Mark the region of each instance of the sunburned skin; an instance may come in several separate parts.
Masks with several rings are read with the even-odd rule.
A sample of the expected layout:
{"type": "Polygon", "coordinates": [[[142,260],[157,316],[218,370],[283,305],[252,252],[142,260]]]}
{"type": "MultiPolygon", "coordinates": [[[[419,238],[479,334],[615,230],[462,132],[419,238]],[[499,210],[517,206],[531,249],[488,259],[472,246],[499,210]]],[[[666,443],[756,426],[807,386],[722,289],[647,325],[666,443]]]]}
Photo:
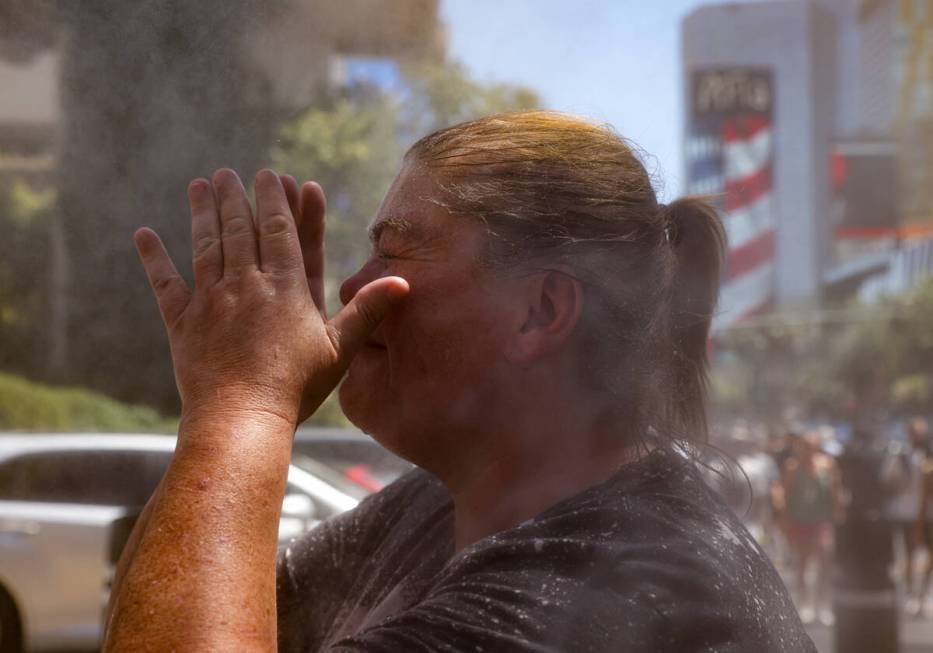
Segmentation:
{"type": "Polygon", "coordinates": [[[357,292],[355,300],[330,320],[324,320],[322,265],[324,200],[317,185],[307,184],[299,191],[294,181],[264,170],[256,176],[256,219],[236,173],[221,169],[209,180],[196,180],[189,186],[196,289],[188,289],[154,231],[137,231],[137,245],[167,327],[183,409],[177,446],[167,473],[142,514],[117,567],[104,650],[111,651],[182,650],[272,651],[276,648],[275,575],[276,536],[294,431],[303,410],[314,411],[340,379],[350,360],[391,306],[408,294],[408,283],[396,277],[382,278],[357,292]],[[299,240],[298,221],[303,221],[305,240],[299,240]]]}

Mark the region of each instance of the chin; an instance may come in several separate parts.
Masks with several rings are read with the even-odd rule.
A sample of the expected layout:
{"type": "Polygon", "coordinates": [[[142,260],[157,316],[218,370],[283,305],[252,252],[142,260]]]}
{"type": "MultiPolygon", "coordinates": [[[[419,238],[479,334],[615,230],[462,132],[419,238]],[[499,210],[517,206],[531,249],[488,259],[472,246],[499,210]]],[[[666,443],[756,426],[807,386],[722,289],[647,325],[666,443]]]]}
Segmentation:
{"type": "Polygon", "coordinates": [[[389,400],[376,394],[369,388],[345,380],[340,387],[338,396],[342,410],[350,422],[392,453],[417,465],[424,464],[420,453],[426,442],[418,436],[418,429],[404,426],[402,416],[398,408],[399,402],[389,400]]]}
{"type": "Polygon", "coordinates": [[[338,391],[339,404],[344,414],[353,425],[367,433],[371,433],[374,409],[370,404],[375,403],[375,397],[348,377],[340,385],[338,391]]]}
{"type": "Polygon", "coordinates": [[[385,401],[369,388],[348,378],[344,380],[339,389],[338,395],[340,406],[348,420],[356,427],[390,449],[384,441],[387,437],[390,430],[389,426],[393,420],[389,406],[391,402],[385,401]]]}

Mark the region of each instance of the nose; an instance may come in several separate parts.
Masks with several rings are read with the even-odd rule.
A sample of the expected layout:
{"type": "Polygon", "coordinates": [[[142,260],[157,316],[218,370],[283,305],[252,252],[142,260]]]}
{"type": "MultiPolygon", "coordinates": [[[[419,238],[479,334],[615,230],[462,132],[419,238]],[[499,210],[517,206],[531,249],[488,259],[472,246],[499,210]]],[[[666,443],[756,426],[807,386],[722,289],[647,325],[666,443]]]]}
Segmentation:
{"type": "Polygon", "coordinates": [[[379,278],[382,273],[381,267],[376,260],[372,259],[365,264],[354,274],[346,279],[341,285],[339,294],[341,302],[346,306],[352,300],[360,289],[367,284],[379,278]]]}

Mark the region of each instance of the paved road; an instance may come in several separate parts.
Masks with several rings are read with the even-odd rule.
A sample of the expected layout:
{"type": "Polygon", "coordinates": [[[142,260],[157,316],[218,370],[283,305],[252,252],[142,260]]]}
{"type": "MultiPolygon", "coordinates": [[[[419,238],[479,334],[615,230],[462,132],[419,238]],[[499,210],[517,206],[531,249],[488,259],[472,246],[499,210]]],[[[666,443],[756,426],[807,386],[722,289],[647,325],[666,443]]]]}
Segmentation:
{"type": "MultiPolygon", "coordinates": [[[[933,653],[933,620],[927,619],[903,619],[900,628],[901,653],[933,653]]],[[[832,629],[821,625],[813,625],[806,628],[820,653],[834,653],[832,629]]]]}

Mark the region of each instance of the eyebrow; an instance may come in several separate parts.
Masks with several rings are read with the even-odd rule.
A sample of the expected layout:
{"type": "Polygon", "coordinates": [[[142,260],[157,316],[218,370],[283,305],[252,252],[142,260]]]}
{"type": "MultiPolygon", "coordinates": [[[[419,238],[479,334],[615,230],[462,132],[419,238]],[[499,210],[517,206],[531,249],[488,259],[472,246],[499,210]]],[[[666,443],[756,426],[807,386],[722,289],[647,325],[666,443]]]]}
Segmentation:
{"type": "Polygon", "coordinates": [[[383,232],[390,231],[401,234],[410,233],[418,231],[414,223],[403,217],[390,217],[379,221],[369,227],[368,232],[370,241],[374,244],[378,243],[383,232]]]}

